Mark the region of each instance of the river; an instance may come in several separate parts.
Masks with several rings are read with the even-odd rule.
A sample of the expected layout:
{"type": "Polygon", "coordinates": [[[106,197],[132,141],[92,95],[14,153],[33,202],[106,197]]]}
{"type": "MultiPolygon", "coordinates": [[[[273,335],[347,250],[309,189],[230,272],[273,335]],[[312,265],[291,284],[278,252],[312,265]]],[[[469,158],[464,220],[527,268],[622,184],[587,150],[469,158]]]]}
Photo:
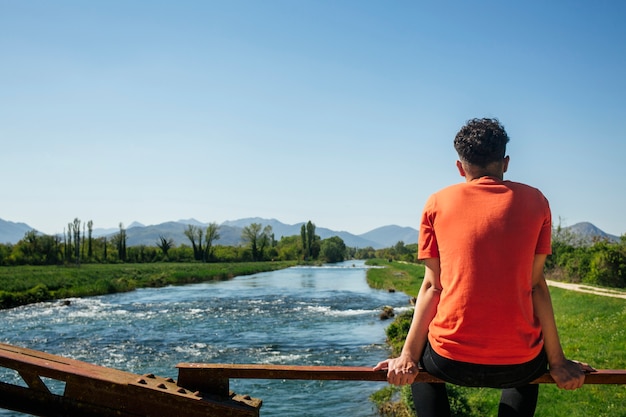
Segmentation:
{"type": "MultiPolygon", "coordinates": [[[[315,267],[299,267],[235,278],[227,281],[144,289],[126,293],[70,300],[69,306],[59,302],[42,303],[0,311],[1,342],[25,347],[139,374],[151,373],[177,379],[175,365],[180,362],[286,364],[292,365],[372,366],[389,355],[384,329],[391,322],[379,320],[382,306],[391,305],[398,311],[408,308],[408,298],[405,294],[370,289],[366,282],[366,266],[359,260],[329,266],[315,267]]],[[[326,417],[330,415],[377,416],[368,396],[386,384],[375,382],[255,380],[232,380],[231,390],[264,400],[260,416],[291,416],[326,417]]],[[[0,367],[0,380],[16,379],[13,372],[0,367]]],[[[0,409],[0,417],[19,416],[23,414],[0,409]]]]}

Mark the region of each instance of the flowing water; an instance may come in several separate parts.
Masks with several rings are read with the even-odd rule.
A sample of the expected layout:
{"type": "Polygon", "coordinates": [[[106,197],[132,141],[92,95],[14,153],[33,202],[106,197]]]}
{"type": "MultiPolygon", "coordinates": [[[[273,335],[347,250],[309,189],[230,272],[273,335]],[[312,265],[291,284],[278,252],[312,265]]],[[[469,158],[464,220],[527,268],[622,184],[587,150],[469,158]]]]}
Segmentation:
{"type": "MultiPolygon", "coordinates": [[[[370,289],[366,283],[364,262],[353,261],[326,267],[299,267],[241,277],[227,281],[136,290],[128,293],[71,300],[67,306],[60,302],[43,303],[0,311],[0,341],[139,374],[151,373],[177,379],[175,365],[180,362],[274,364],[339,366],[372,366],[389,355],[384,330],[390,322],[378,319],[382,306],[389,305],[400,311],[408,307],[408,298],[405,294],[370,289]]],[[[263,400],[261,416],[376,416],[376,411],[368,396],[386,384],[375,382],[256,380],[231,380],[231,390],[263,400]]],[[[17,379],[14,372],[0,367],[0,380],[17,379]]],[[[0,416],[18,416],[22,414],[0,409],[0,416]]]]}

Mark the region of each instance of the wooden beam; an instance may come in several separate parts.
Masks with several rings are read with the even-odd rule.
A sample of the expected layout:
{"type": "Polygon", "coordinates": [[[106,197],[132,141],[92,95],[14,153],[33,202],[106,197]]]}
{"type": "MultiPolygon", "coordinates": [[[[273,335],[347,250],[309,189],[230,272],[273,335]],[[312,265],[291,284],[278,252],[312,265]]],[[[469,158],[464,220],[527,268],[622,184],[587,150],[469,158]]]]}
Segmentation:
{"type": "Polygon", "coordinates": [[[193,391],[177,385],[173,379],[156,376],[151,374],[141,375],[104,367],[28,349],[4,344],[0,344],[0,367],[16,370],[26,383],[27,388],[4,381],[0,381],[0,407],[42,416],[82,416],[86,415],[102,417],[174,416],[183,415],[190,417],[258,417],[262,401],[246,396],[236,395],[232,393],[220,397],[202,392],[193,391]],[[50,391],[42,378],[48,378],[63,382],[65,386],[62,394],[56,394],[50,391]]]}
{"type": "MultiPolygon", "coordinates": [[[[229,379],[270,379],[323,380],[367,381],[387,382],[386,371],[373,371],[371,367],[296,366],[288,365],[231,364],[179,363],[177,367],[179,373],[178,384],[189,388],[223,395],[227,392],[229,379]]],[[[588,374],[585,378],[585,384],[626,384],[626,370],[599,370],[588,374]]],[[[416,381],[421,382],[444,382],[422,370],[418,375],[416,381]]],[[[546,373],[532,383],[555,383],[550,374],[546,373]]]]}

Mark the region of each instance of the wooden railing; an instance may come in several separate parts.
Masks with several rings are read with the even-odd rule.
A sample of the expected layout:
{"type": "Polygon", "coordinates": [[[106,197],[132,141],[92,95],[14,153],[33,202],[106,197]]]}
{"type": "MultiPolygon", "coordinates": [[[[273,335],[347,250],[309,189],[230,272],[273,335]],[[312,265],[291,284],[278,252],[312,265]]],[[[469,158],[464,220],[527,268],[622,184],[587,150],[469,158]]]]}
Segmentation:
{"type": "MultiPolygon", "coordinates": [[[[181,363],[177,365],[178,371],[178,384],[189,389],[219,395],[229,395],[229,379],[281,379],[304,380],[334,380],[357,381],[387,381],[386,371],[374,371],[369,367],[301,366],[278,365],[229,364],[181,363]]],[[[585,384],[626,384],[626,370],[598,370],[585,375],[585,384]]],[[[444,382],[425,372],[419,372],[416,381],[423,382],[444,382]]],[[[533,382],[547,384],[555,382],[549,374],[548,372],[533,382]]]]}
{"type": "Polygon", "coordinates": [[[0,343],[0,368],[6,368],[0,375],[0,408],[8,409],[39,416],[58,416],[81,417],[85,416],[106,417],[169,416],[204,417],[210,416],[229,417],[259,417],[260,400],[240,395],[218,396],[190,390],[180,386],[173,379],[156,376],[152,374],[140,375],[87,363],[72,359],[29,349],[0,343]],[[12,373],[17,373],[23,382],[17,384],[12,373]],[[2,374],[8,374],[2,379],[2,374]]]}
{"type": "MultiPolygon", "coordinates": [[[[104,367],[25,348],[0,343],[0,368],[15,371],[22,380],[22,384],[15,383],[12,377],[0,378],[0,407],[41,416],[76,416],[123,417],[184,415],[188,417],[259,417],[262,401],[247,395],[236,395],[229,390],[230,380],[243,378],[264,379],[332,380],[357,381],[386,381],[386,371],[374,371],[368,367],[344,367],[184,363],[178,364],[178,380],[156,376],[152,374],[140,375],[104,367]]],[[[626,384],[626,370],[600,370],[586,375],[585,384],[626,384]]],[[[442,382],[425,372],[419,372],[418,381],[427,382],[442,382]]],[[[553,383],[552,378],[547,374],[533,382],[538,383],[553,383]]]]}

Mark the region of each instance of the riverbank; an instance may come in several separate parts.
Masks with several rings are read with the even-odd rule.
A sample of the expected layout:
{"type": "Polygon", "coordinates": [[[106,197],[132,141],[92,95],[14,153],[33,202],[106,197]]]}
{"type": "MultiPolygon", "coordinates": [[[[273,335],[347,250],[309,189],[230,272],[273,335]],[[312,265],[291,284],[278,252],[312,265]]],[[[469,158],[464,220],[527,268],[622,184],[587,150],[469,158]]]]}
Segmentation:
{"type": "Polygon", "coordinates": [[[76,297],[94,296],[132,291],[138,288],[157,287],[230,279],[236,276],[248,275],[282,269],[297,265],[295,261],[275,262],[215,263],[161,263],[139,264],[86,264],[78,266],[26,266],[0,267],[0,309],[10,308],[32,303],[76,297]]]}
{"type": "MultiPolygon", "coordinates": [[[[389,322],[378,319],[381,306],[406,306],[404,294],[370,289],[365,280],[366,269],[360,260],[336,264],[320,266],[300,266],[213,282],[138,289],[134,291],[95,297],[71,298],[69,306],[59,302],[40,303],[0,311],[0,321],[3,325],[1,342],[75,359],[141,375],[151,373],[164,377],[177,378],[176,363],[261,364],[320,366],[362,366],[375,363],[387,355],[384,332],[389,322]]],[[[367,397],[385,383],[368,381],[341,381],[253,379],[232,379],[229,387],[237,393],[263,399],[261,415],[265,417],[297,415],[303,417],[348,416],[375,417],[375,409],[367,397]]],[[[5,371],[0,381],[24,384],[20,374],[5,371]]],[[[0,410],[2,417],[20,417],[9,411],[0,410]]]]}
{"type": "MultiPolygon", "coordinates": [[[[585,362],[599,369],[626,369],[626,331],[623,325],[626,315],[626,300],[602,295],[579,292],[574,288],[569,289],[553,287],[551,292],[555,315],[563,348],[568,357],[585,362]]],[[[561,390],[553,385],[541,386],[536,415],[551,417],[563,416],[574,417],[622,415],[620,410],[626,410],[626,391],[621,385],[589,385],[573,392],[561,390]]],[[[449,392],[456,415],[470,417],[496,415],[500,390],[449,386],[449,392]]],[[[420,283],[423,276],[423,265],[378,261],[370,264],[384,267],[381,273],[378,268],[368,270],[368,284],[371,280],[385,288],[410,288],[404,293],[414,297],[420,286],[413,287],[415,278],[420,283]],[[379,280],[377,276],[386,277],[379,280]]],[[[382,416],[413,416],[409,386],[399,389],[390,385],[372,396],[382,416]]],[[[410,311],[397,317],[386,331],[389,340],[396,350],[403,344],[412,316],[410,311]]]]}
{"type": "Polygon", "coordinates": [[[415,264],[403,262],[391,262],[379,259],[370,259],[365,264],[373,268],[368,269],[367,276],[368,285],[375,289],[380,289],[403,292],[410,297],[416,297],[420,287],[424,274],[424,266],[420,264],[415,264]]]}

